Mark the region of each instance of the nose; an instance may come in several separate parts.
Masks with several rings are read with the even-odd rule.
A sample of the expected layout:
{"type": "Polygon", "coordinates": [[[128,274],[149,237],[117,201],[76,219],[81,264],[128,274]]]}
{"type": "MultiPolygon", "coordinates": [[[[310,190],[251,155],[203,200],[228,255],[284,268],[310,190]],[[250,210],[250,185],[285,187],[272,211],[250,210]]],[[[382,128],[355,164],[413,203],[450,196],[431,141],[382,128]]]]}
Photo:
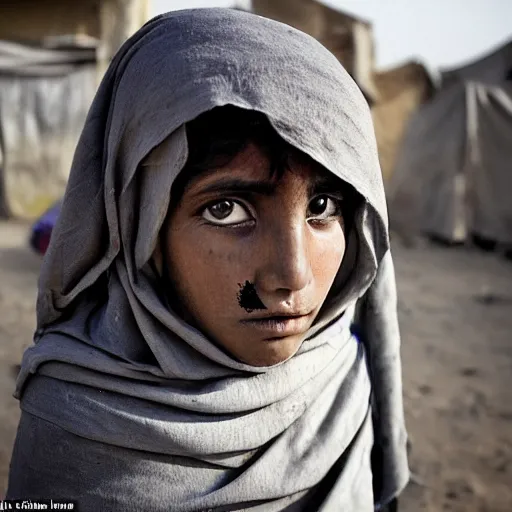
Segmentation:
{"type": "Polygon", "coordinates": [[[259,270],[256,276],[256,284],[259,291],[270,293],[281,292],[288,294],[304,289],[311,282],[313,274],[311,265],[307,226],[302,222],[296,223],[283,223],[270,230],[263,242],[265,246],[264,256],[260,261],[259,270]]]}

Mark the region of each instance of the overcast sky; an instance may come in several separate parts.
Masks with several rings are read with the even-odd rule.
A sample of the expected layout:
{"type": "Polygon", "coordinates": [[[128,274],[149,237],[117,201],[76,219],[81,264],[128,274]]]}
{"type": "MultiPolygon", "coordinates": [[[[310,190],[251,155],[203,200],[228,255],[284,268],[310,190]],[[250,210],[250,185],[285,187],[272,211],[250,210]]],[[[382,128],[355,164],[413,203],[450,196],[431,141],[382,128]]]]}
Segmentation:
{"type": "MultiPolygon", "coordinates": [[[[389,67],[415,57],[433,68],[457,66],[483,54],[508,39],[512,39],[512,0],[323,0],[323,3],[365,18],[373,23],[377,56],[377,66],[382,67],[389,67]]],[[[250,0],[153,0],[153,15],[172,10],[197,7],[231,6],[235,4],[247,7],[250,0]]]]}

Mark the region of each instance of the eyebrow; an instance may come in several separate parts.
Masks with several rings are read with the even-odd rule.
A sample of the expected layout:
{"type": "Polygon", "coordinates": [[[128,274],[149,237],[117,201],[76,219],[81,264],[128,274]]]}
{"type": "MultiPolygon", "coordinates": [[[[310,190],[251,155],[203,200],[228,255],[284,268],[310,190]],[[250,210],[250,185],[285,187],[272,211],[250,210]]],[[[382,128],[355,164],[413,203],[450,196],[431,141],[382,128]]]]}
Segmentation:
{"type": "Polygon", "coordinates": [[[256,194],[268,196],[274,195],[277,187],[277,183],[273,183],[260,181],[250,181],[232,178],[225,178],[202,188],[196,192],[194,192],[194,195],[199,195],[213,193],[235,193],[256,194]]]}
{"type": "MultiPolygon", "coordinates": [[[[214,193],[230,194],[228,193],[249,194],[254,194],[266,196],[271,196],[275,194],[279,182],[257,181],[253,181],[234,178],[225,178],[217,181],[198,190],[192,193],[196,196],[214,193]]],[[[341,193],[343,189],[339,179],[334,176],[319,176],[308,188],[308,192],[309,196],[324,193],[341,193]]]]}
{"type": "Polygon", "coordinates": [[[308,190],[310,196],[325,193],[335,193],[343,195],[343,189],[344,191],[343,183],[340,179],[335,176],[328,175],[328,176],[321,175],[311,184],[308,190]]]}

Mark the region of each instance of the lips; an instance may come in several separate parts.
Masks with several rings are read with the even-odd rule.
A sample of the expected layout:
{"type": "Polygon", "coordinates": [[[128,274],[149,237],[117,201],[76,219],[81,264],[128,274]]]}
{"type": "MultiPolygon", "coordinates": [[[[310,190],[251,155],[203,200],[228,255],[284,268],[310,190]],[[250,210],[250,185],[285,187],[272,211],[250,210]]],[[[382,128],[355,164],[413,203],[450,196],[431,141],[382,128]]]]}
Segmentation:
{"type": "Polygon", "coordinates": [[[240,321],[245,325],[260,332],[269,339],[279,338],[303,334],[309,327],[310,323],[310,313],[302,315],[285,315],[265,316],[257,318],[245,319],[240,321]]]}

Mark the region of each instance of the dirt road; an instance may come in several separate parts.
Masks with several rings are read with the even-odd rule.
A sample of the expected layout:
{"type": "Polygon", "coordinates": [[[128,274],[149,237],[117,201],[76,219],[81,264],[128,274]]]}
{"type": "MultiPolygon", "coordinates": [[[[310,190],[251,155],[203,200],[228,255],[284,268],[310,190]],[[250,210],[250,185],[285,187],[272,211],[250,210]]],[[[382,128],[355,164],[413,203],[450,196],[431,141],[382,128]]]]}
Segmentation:
{"type": "MultiPolygon", "coordinates": [[[[493,255],[465,249],[450,249],[424,245],[409,249],[397,244],[394,249],[400,298],[399,309],[403,341],[404,387],[407,420],[412,443],[411,464],[415,477],[403,498],[403,511],[511,512],[512,505],[512,264],[493,255]]],[[[11,397],[14,388],[11,367],[18,363],[24,348],[30,344],[35,321],[34,309],[39,258],[26,247],[26,226],[10,223],[0,223],[0,404],[0,494],[5,489],[11,448],[19,415],[17,402],[11,397]]]]}
{"type": "Polygon", "coordinates": [[[395,251],[400,299],[399,309],[403,340],[404,388],[407,421],[412,445],[411,466],[421,481],[421,486],[412,484],[405,498],[413,500],[407,510],[478,512],[511,512],[512,505],[512,263],[496,256],[466,249],[451,249],[428,246],[409,250],[396,246],[395,251]]]}

